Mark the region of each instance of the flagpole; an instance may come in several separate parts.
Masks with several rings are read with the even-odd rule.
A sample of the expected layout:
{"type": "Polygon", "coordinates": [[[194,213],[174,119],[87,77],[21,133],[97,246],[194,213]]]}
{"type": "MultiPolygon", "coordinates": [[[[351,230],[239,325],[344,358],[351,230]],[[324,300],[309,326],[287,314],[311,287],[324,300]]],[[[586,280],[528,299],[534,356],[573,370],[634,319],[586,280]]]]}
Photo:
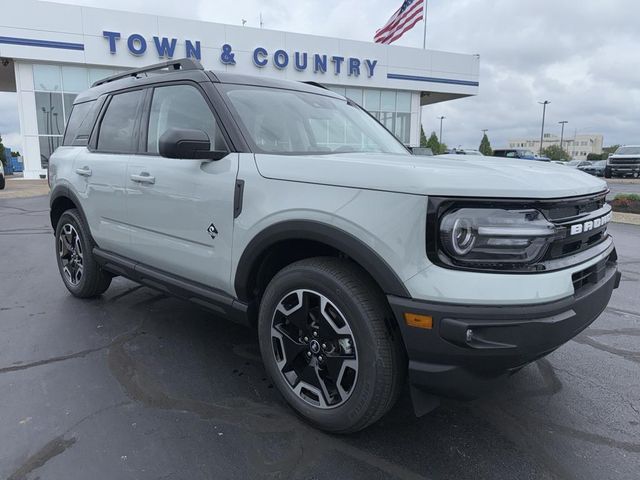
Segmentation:
{"type": "Polygon", "coordinates": [[[423,18],[424,26],[423,45],[423,49],[426,49],[427,28],[427,6],[428,0],[424,0],[423,18]]]}

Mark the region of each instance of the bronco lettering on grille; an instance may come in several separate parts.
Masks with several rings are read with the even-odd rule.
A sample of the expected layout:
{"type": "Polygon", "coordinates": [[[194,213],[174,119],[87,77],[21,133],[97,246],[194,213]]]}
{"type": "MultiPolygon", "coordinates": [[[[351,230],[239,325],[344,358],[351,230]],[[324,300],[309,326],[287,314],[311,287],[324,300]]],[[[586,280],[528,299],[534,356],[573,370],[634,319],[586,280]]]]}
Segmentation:
{"type": "Polygon", "coordinates": [[[570,227],[570,235],[575,235],[590,231],[601,227],[605,225],[610,222],[612,217],[612,213],[609,213],[601,217],[581,223],[575,224],[570,227]]]}

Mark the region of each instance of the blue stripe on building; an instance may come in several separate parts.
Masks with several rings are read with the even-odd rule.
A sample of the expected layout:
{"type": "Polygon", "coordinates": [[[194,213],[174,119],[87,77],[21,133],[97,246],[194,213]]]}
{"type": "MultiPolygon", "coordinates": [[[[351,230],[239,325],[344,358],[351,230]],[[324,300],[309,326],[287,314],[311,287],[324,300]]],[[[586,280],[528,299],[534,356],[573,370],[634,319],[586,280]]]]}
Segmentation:
{"type": "Polygon", "coordinates": [[[35,39],[12,37],[0,36],[0,44],[4,44],[28,46],[73,50],[77,50],[84,51],[84,44],[67,42],[43,40],[35,39]]]}
{"type": "Polygon", "coordinates": [[[472,81],[451,79],[411,75],[388,73],[386,78],[391,79],[406,80],[427,82],[436,83],[453,84],[457,85],[472,86],[478,87],[480,82],[472,81]]]}

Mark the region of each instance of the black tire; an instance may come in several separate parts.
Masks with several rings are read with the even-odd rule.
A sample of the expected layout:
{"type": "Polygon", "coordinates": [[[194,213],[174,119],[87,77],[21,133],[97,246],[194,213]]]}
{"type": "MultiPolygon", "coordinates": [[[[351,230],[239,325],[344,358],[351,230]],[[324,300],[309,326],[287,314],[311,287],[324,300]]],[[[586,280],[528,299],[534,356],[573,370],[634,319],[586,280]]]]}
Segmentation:
{"type": "Polygon", "coordinates": [[[104,293],[110,286],[112,276],[100,268],[93,255],[92,251],[94,244],[89,233],[89,230],[77,209],[71,209],[64,212],[61,216],[56,227],[55,238],[55,248],[58,267],[64,284],[72,295],[81,298],[90,298],[104,293]],[[73,242],[68,241],[70,236],[77,239],[80,249],[76,246],[73,255],[66,246],[73,242]],[[80,257],[81,271],[77,276],[77,269],[68,265],[72,255],[77,262],[80,257]]]}
{"type": "Polygon", "coordinates": [[[611,172],[611,168],[609,167],[605,167],[604,176],[606,178],[611,178],[612,176],[611,172]]]}
{"type": "MultiPolygon", "coordinates": [[[[356,265],[348,261],[330,257],[316,257],[295,262],[279,272],[268,285],[261,300],[259,316],[259,333],[260,347],[265,367],[273,382],[288,402],[299,414],[316,427],[332,433],[349,433],[361,430],[380,419],[394,404],[404,383],[406,372],[406,357],[399,333],[391,325],[392,314],[384,296],[378,287],[365,272],[356,265]],[[302,290],[325,297],[335,306],[350,328],[353,338],[357,372],[348,396],[334,407],[312,405],[295,391],[278,366],[276,341],[272,336],[272,324],[275,320],[277,306],[295,292],[302,290]]],[[[297,360],[308,360],[312,354],[300,336],[304,351],[299,354],[297,360]]],[[[325,362],[327,367],[331,353],[325,354],[325,362]]],[[[323,342],[323,348],[330,342],[323,342]]]]}
{"type": "Polygon", "coordinates": [[[6,182],[4,174],[3,176],[0,176],[0,190],[3,190],[5,187],[6,182]]]}

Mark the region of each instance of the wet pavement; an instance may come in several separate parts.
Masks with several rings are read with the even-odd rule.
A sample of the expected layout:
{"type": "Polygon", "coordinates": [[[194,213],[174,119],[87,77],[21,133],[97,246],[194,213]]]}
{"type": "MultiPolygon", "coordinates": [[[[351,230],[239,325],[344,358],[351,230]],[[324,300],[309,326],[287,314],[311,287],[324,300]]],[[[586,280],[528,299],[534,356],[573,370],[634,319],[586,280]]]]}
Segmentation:
{"type": "Polygon", "coordinates": [[[378,423],[363,432],[346,437],[328,435],[310,428],[291,411],[267,379],[259,357],[255,331],[232,324],[192,305],[118,278],[104,296],[93,300],[75,300],[65,289],[56,269],[46,196],[26,199],[0,199],[0,479],[246,479],[251,478],[342,479],[499,478],[638,479],[640,467],[640,226],[611,224],[618,248],[623,279],[607,310],[588,330],[544,359],[526,367],[489,396],[470,403],[447,401],[426,417],[415,419],[406,390],[395,408],[378,423]]]}

